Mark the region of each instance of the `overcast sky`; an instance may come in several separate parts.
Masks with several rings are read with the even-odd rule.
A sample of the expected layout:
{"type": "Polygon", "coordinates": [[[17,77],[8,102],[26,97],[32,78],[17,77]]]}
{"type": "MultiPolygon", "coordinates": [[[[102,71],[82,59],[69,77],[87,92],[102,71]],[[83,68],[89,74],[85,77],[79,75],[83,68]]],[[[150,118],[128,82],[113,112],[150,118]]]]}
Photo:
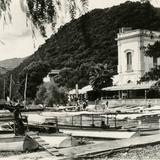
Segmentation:
{"type": "MultiPolygon", "coordinates": [[[[0,60],[12,58],[17,57],[24,57],[33,54],[36,49],[37,51],[38,46],[43,43],[44,43],[44,39],[37,33],[35,42],[36,48],[33,47],[34,42],[33,41],[30,27],[27,27],[26,24],[26,19],[25,14],[21,11],[20,7],[19,0],[12,0],[11,10],[12,16],[12,24],[9,24],[4,26],[3,24],[3,20],[1,18],[0,21],[0,60]]],[[[127,0],[89,0],[89,9],[91,10],[97,8],[105,8],[110,7],[114,5],[117,5],[126,1],[127,0]]],[[[152,2],[155,6],[160,7],[160,1],[158,0],[152,0],[152,2]]],[[[131,1],[135,1],[137,0],[133,0],[131,1]]]]}

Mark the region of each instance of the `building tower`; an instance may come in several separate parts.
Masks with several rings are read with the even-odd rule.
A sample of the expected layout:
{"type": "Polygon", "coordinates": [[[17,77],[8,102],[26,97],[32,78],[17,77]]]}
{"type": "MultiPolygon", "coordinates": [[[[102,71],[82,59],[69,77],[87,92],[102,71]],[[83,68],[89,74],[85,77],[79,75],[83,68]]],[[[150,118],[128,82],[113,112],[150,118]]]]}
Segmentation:
{"type": "Polygon", "coordinates": [[[117,35],[117,38],[116,38],[118,46],[118,72],[116,85],[124,85],[130,83],[137,84],[137,82],[144,74],[144,73],[149,71],[155,65],[160,64],[160,59],[154,59],[150,57],[145,56],[145,51],[149,43],[150,44],[154,44],[154,42],[158,40],[160,41],[160,32],[154,32],[147,30],[143,30],[139,29],[133,30],[130,28],[122,28],[117,35]]]}

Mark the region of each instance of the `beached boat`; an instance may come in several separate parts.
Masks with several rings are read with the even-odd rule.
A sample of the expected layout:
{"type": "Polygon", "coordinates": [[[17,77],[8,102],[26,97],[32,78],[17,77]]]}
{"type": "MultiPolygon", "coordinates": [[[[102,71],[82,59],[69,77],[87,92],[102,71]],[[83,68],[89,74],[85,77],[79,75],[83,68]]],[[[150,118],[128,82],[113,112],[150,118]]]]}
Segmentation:
{"type": "MultiPolygon", "coordinates": [[[[15,119],[14,114],[10,112],[7,110],[1,110],[0,113],[0,152],[5,151],[15,151],[13,152],[20,151],[31,151],[37,149],[39,145],[38,144],[37,142],[28,136],[26,135],[22,136],[16,136],[15,133],[15,127],[14,122],[15,124],[15,119]]],[[[24,117],[25,116],[21,117],[24,118],[24,117]]],[[[13,107],[12,110],[14,109],[13,107]]]]}
{"type": "Polygon", "coordinates": [[[38,144],[37,142],[28,136],[16,136],[13,134],[0,134],[0,151],[32,151],[37,149],[39,145],[38,144]]]}

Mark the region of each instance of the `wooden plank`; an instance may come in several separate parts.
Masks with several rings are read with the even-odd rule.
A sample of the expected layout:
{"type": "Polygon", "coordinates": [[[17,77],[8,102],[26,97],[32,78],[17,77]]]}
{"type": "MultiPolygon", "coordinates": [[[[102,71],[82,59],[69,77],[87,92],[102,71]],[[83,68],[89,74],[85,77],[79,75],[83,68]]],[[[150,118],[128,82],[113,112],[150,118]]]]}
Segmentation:
{"type": "Polygon", "coordinates": [[[51,155],[55,157],[56,156],[60,154],[56,148],[47,143],[47,142],[37,135],[37,138],[32,132],[27,134],[30,138],[31,138],[35,140],[39,145],[41,147],[45,150],[51,155]]]}

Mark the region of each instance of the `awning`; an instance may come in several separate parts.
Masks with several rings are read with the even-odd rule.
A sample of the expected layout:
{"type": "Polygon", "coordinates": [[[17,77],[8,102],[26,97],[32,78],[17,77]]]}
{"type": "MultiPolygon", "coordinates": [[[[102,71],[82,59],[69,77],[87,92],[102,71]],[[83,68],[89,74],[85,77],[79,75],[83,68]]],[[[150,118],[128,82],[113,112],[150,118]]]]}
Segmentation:
{"type": "Polygon", "coordinates": [[[102,90],[109,91],[116,91],[123,90],[121,91],[126,90],[141,90],[150,89],[156,82],[157,81],[152,81],[150,82],[138,84],[130,84],[115,86],[107,87],[102,89],[102,90]]]}
{"type": "MultiPolygon", "coordinates": [[[[78,90],[79,95],[80,94],[84,94],[88,92],[93,90],[92,86],[90,85],[88,85],[84,87],[83,88],[78,90]]],[[[67,94],[72,95],[76,94],[76,90],[74,89],[70,91],[68,91],[70,92],[67,94]]]]}
{"type": "Polygon", "coordinates": [[[90,85],[88,85],[79,90],[80,95],[81,94],[84,94],[88,92],[93,90],[92,86],[90,85]]]}
{"type": "Polygon", "coordinates": [[[76,90],[74,89],[70,91],[68,91],[70,92],[67,94],[72,95],[76,94],[76,90]]]}

